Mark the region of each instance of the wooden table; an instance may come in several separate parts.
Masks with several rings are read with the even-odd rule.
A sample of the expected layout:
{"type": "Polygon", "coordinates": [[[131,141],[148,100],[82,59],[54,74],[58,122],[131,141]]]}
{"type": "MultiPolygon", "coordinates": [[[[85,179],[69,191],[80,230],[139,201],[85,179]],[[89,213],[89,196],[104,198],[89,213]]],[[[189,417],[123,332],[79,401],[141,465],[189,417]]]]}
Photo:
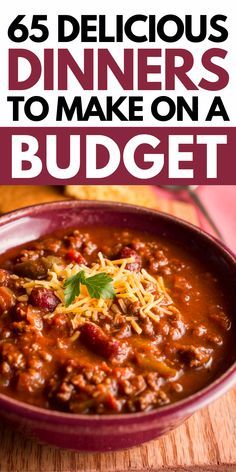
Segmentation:
{"type": "MultiPolygon", "coordinates": [[[[16,433],[8,427],[0,426],[0,472],[74,472],[78,471],[89,472],[157,471],[196,472],[236,471],[236,391],[232,390],[207,408],[200,411],[174,431],[162,438],[129,450],[112,453],[79,453],[71,451],[62,450],[39,444],[16,433]]],[[[157,201],[158,208],[186,219],[197,224],[197,217],[193,208],[183,203],[175,202],[157,201]]]]}

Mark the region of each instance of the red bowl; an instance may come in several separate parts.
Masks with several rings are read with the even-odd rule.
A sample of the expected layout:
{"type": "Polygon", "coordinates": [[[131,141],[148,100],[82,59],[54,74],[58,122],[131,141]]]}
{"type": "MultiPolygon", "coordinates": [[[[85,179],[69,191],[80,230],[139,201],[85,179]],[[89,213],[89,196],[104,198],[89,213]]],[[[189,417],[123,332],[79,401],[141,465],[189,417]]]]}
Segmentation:
{"type": "MultiPolygon", "coordinates": [[[[44,442],[60,447],[86,451],[101,451],[116,450],[131,447],[161,436],[176,427],[197,410],[214,400],[227,391],[236,381],[236,343],[234,352],[230,353],[225,363],[225,371],[210,385],[185,399],[150,412],[115,415],[93,415],[89,416],[46,410],[17,401],[4,395],[0,395],[0,412],[3,418],[13,423],[17,429],[44,442]]],[[[235,300],[233,296],[236,291],[236,258],[228,249],[215,239],[196,227],[181,220],[159,212],[139,207],[115,203],[109,203],[86,201],[64,201],[33,206],[4,215],[0,219],[0,252],[24,243],[61,228],[89,225],[102,225],[134,228],[143,231],[147,231],[156,235],[161,235],[185,247],[200,258],[208,259],[209,265],[221,276],[227,295],[231,300],[232,310],[235,309],[235,300]]]]}

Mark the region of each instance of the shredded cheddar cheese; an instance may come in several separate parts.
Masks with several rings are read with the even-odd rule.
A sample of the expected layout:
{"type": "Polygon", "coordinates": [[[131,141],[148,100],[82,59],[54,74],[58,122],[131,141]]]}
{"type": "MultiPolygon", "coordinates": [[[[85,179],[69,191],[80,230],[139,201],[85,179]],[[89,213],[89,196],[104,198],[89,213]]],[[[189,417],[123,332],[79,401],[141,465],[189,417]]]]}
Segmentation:
{"type": "Polygon", "coordinates": [[[126,265],[134,261],[133,257],[111,261],[105,258],[101,252],[98,255],[98,262],[89,267],[81,264],[71,263],[67,266],[56,264],[48,272],[47,280],[31,280],[27,279],[24,285],[28,295],[34,287],[44,287],[53,290],[61,302],[56,308],[54,312],[45,316],[52,317],[59,313],[68,314],[74,331],[87,320],[97,321],[99,319],[111,319],[120,314],[125,317],[137,334],[142,334],[142,329],[139,324],[139,320],[148,317],[153,321],[158,323],[162,314],[167,314],[172,315],[178,311],[174,306],[171,298],[167,291],[162,277],[155,278],[144,269],[139,272],[131,271],[126,269],[126,265]],[[75,275],[83,269],[87,278],[100,273],[105,273],[111,277],[115,293],[115,299],[98,299],[90,297],[86,287],[82,285],[80,293],[70,305],[66,307],[64,303],[64,283],[70,277],[75,275]],[[129,304],[137,302],[138,307],[137,314],[135,310],[129,310],[129,304]]]}

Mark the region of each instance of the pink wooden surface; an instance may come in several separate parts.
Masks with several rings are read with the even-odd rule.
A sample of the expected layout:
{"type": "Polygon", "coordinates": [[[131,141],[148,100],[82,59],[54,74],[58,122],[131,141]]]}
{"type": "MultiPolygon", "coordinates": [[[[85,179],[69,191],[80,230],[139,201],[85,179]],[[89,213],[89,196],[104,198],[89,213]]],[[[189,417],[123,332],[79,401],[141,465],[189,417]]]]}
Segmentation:
{"type": "MultiPolygon", "coordinates": [[[[208,211],[222,234],[229,248],[236,253],[236,186],[221,186],[209,185],[207,186],[199,186],[196,191],[208,211]]],[[[166,199],[179,199],[189,203],[190,200],[185,192],[175,193],[156,187],[157,196],[166,199]]],[[[214,232],[202,214],[198,211],[199,222],[203,229],[214,235],[214,232]]]]}

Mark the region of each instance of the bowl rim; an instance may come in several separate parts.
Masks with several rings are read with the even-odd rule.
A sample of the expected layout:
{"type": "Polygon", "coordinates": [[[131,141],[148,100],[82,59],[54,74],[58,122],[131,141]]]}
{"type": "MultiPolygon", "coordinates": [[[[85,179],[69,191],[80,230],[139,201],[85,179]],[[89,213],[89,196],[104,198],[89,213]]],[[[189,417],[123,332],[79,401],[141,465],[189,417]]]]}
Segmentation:
{"type": "MultiPolygon", "coordinates": [[[[5,408],[7,412],[19,414],[23,416],[46,421],[71,425],[80,423],[88,426],[95,421],[108,425],[116,422],[124,424],[131,421],[146,421],[166,419],[173,416],[178,417],[189,416],[195,411],[207,405],[218,398],[225,393],[236,384],[236,360],[227,370],[208,385],[202,389],[187,397],[180,400],[150,411],[133,413],[107,414],[102,415],[96,414],[91,415],[62,412],[58,410],[52,410],[35,406],[15,399],[0,392],[0,410],[5,408]]],[[[236,255],[222,242],[202,229],[182,219],[157,210],[141,206],[111,201],[89,200],[80,200],[68,199],[52,202],[48,202],[24,207],[4,214],[0,216],[0,228],[11,221],[18,220],[25,216],[32,216],[55,209],[55,210],[72,208],[73,209],[83,207],[86,209],[97,207],[101,209],[112,209],[116,211],[128,211],[134,214],[138,214],[142,213],[171,222],[188,229],[194,234],[209,243],[226,256],[236,268],[236,255]]],[[[98,435],[103,433],[99,430],[98,435]]]]}

